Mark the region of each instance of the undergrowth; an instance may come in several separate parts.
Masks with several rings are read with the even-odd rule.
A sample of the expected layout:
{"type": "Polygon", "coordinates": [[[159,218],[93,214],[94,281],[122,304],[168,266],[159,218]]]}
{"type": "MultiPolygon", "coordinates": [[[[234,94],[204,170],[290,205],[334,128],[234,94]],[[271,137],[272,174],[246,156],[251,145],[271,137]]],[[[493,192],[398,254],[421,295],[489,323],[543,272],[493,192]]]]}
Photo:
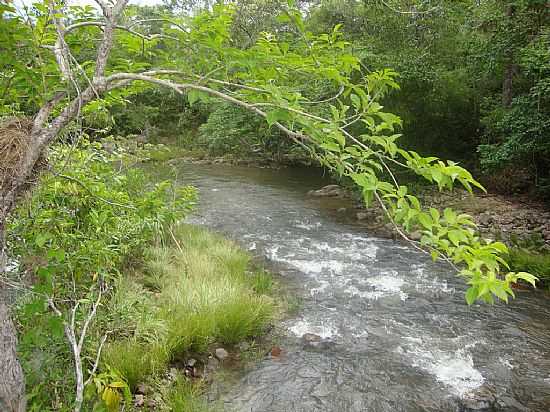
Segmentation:
{"type": "Polygon", "coordinates": [[[19,269],[9,276],[22,284],[16,307],[19,338],[18,352],[24,369],[27,385],[28,410],[32,412],[73,411],[76,396],[75,361],[67,339],[66,327],[73,328],[78,336],[97,300],[98,304],[86,331],[80,354],[84,380],[91,378],[85,389],[83,411],[155,410],[162,411],[202,411],[206,407],[197,395],[202,389],[184,376],[181,362],[191,355],[204,360],[216,345],[231,345],[262,334],[272,320],[277,306],[269,295],[274,287],[269,274],[254,268],[249,255],[232,242],[201,228],[178,224],[195,205],[196,193],[192,187],[177,187],[170,181],[158,182],[136,165],[157,157],[158,153],[169,155],[167,147],[151,145],[140,147],[113,139],[101,145],[84,140],[75,147],[57,146],[51,150],[49,160],[55,173],[43,173],[40,184],[18,209],[10,223],[8,241],[12,252],[19,262],[19,269]],[[137,396],[144,384],[152,388],[142,406],[137,396]],[[96,371],[94,365],[100,346],[103,351],[96,371]]]}
{"type": "MultiPolygon", "coordinates": [[[[250,271],[251,264],[249,255],[232,242],[201,228],[183,224],[174,227],[168,244],[151,248],[146,254],[144,263],[140,270],[128,273],[119,283],[108,312],[110,317],[124,323],[124,327],[118,324],[119,336],[107,345],[103,354],[104,362],[122,375],[133,392],[140,383],[153,382],[165,374],[171,363],[183,359],[191,352],[194,356],[207,353],[213,344],[230,345],[261,334],[273,318],[275,307],[273,300],[266,295],[272,291],[273,283],[269,275],[260,270],[250,271]]],[[[164,406],[175,411],[203,411],[205,406],[196,399],[197,392],[183,375],[169,381],[170,390],[163,397],[164,406]]]]}
{"type": "Polygon", "coordinates": [[[509,254],[509,258],[508,262],[512,271],[525,271],[531,273],[539,278],[539,286],[550,287],[550,254],[546,253],[539,253],[519,248],[512,248],[509,254]]]}

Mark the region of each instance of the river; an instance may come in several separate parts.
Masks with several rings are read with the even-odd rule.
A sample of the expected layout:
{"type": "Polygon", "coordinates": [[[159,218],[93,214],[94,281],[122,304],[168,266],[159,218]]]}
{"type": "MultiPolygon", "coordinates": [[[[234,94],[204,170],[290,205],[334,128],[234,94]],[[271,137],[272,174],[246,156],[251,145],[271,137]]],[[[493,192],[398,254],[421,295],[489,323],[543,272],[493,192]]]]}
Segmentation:
{"type": "Polygon", "coordinates": [[[297,316],[283,321],[282,356],[264,358],[244,374],[233,388],[221,397],[226,411],[252,412],[459,411],[476,410],[507,411],[550,411],[550,300],[541,293],[522,292],[511,304],[467,306],[464,300],[465,286],[446,265],[432,262],[427,257],[399,242],[374,237],[347,220],[338,200],[309,198],[306,191],[324,186],[328,182],[311,171],[288,169],[279,170],[181,163],[177,165],[179,180],[200,188],[200,207],[190,221],[205,225],[236,240],[256,255],[265,259],[270,269],[277,271],[304,301],[297,316]],[[305,342],[302,336],[307,333],[319,335],[323,342],[315,344],[305,342]]]}

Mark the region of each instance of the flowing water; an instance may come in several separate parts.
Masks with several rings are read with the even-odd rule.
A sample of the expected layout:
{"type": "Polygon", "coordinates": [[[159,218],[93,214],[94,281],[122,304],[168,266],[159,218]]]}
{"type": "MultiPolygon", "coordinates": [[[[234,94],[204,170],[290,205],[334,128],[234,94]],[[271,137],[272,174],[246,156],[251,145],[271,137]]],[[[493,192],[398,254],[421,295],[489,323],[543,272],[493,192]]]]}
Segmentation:
{"type": "Polygon", "coordinates": [[[507,411],[550,411],[550,299],[542,294],[523,292],[510,304],[466,306],[464,299],[465,285],[444,264],[434,264],[425,256],[400,243],[371,236],[346,219],[338,200],[309,198],[305,192],[328,183],[304,170],[276,170],[183,164],[178,165],[180,181],[194,184],[200,189],[201,206],[192,220],[229,235],[257,255],[266,258],[269,266],[284,276],[304,299],[298,315],[285,321],[281,356],[265,358],[248,371],[233,388],[221,396],[225,411],[260,412],[451,411],[482,410],[507,411]],[[321,343],[311,344],[302,338],[308,332],[322,337],[321,343]]]}

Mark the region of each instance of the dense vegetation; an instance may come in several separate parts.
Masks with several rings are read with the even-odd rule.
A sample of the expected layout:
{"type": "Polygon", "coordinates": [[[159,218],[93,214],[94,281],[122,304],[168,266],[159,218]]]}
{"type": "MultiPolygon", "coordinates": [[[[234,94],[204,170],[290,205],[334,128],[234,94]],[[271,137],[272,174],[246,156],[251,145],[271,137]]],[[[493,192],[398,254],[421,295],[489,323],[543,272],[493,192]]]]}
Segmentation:
{"type": "MultiPolygon", "coordinates": [[[[549,79],[550,75],[550,13],[545,1],[447,1],[441,2],[332,0],[307,2],[309,11],[303,24],[314,33],[326,33],[340,23],[343,37],[350,42],[354,55],[359,56],[361,65],[370,70],[393,68],[399,75],[400,90],[383,98],[384,105],[403,119],[403,136],[400,140],[404,146],[425,155],[436,155],[463,162],[472,167],[490,188],[508,193],[529,192],[546,197],[550,166],[548,162],[550,127],[549,79]]],[[[181,136],[187,147],[199,147],[215,155],[234,153],[249,155],[252,149],[260,156],[278,157],[295,149],[276,131],[268,130],[245,110],[229,107],[225,104],[189,106],[183,97],[178,99],[173,92],[156,90],[132,95],[127,98],[154,116],[148,118],[135,116],[131,106],[113,108],[110,126],[117,132],[149,133],[152,138],[181,136]]],[[[263,30],[274,31],[293,38],[285,23],[276,19],[279,2],[243,2],[237,2],[237,11],[231,30],[235,42],[249,45],[260,37],[263,30]]],[[[330,96],[330,91],[321,84],[302,84],[312,100],[330,96]]],[[[148,9],[147,13],[177,13],[183,4],[148,9]]]]}
{"type": "Polygon", "coordinates": [[[268,275],[251,267],[250,256],[231,242],[197,228],[176,223],[195,205],[196,193],[192,187],[174,188],[171,182],[153,183],[136,163],[147,159],[162,148],[151,147],[144,149],[118,142],[109,142],[113,153],[107,154],[100,145],[82,142],[77,146],[57,146],[48,158],[57,173],[45,175],[33,195],[23,203],[11,221],[8,240],[14,255],[20,257],[24,267],[22,282],[33,285],[33,294],[22,294],[17,306],[20,329],[20,352],[27,378],[30,411],[69,410],[73,402],[75,377],[66,373],[66,364],[72,362],[70,349],[65,343],[63,317],[43,303],[42,295],[60,311],[64,309],[64,302],[76,300],[79,306],[75,322],[85,321],[95,306],[97,311],[90,323],[81,348],[83,362],[93,362],[97,348],[103,345],[101,354],[102,363],[84,395],[84,408],[118,410],[118,405],[141,385],[146,385],[160,396],[157,407],[175,410],[199,410],[204,407],[193,394],[198,390],[182,375],[164,379],[170,364],[187,359],[189,352],[201,357],[210,350],[212,344],[232,345],[260,334],[272,319],[274,308],[272,300],[264,295],[273,285],[268,275]]]}
{"type": "MultiPolygon", "coordinates": [[[[281,161],[308,159],[326,168],[335,176],[353,183],[367,206],[376,201],[403,238],[435,259],[445,259],[468,284],[467,302],[505,300],[514,295],[512,285],[521,279],[534,284],[541,267],[524,263],[502,243],[480,238],[470,216],[451,210],[424,207],[415,194],[398,180],[422,180],[448,191],[458,184],[470,192],[484,188],[458,161],[466,162],[492,185],[544,193],[549,178],[550,88],[549,10],[544,1],[444,1],[439,3],[408,1],[235,2],[230,5],[177,1],[154,7],[127,7],[124,0],[112,4],[97,0],[99,8],[65,6],[64,2],[46,1],[19,9],[0,3],[0,65],[1,127],[0,256],[4,252],[3,231],[7,222],[7,246],[24,270],[3,281],[24,290],[17,304],[22,356],[34,410],[64,409],[93,405],[114,410],[143,381],[157,386],[167,366],[190,351],[204,352],[212,342],[232,344],[261,332],[273,314],[273,303],[262,294],[268,281],[262,273],[250,274],[248,256],[218,237],[178,224],[194,204],[195,192],[168,181],[153,184],[137,165],[152,155],[134,142],[165,141],[214,155],[256,156],[281,161]],[[72,358],[76,373],[68,378],[64,365],[72,358]],[[112,135],[124,135],[135,144],[120,144],[112,135]],[[34,179],[37,184],[30,195],[23,196],[34,179]],[[420,241],[410,240],[410,233],[420,231],[420,241]]],[[[182,377],[175,377],[162,397],[163,407],[185,409],[193,391],[182,377]]]]}

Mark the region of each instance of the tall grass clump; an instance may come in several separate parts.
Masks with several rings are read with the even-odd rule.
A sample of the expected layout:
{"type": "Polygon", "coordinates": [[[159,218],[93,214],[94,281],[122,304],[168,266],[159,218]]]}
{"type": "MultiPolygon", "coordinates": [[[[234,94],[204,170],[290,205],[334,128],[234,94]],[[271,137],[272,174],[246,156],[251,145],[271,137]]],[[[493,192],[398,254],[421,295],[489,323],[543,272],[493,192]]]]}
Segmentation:
{"type": "MultiPolygon", "coordinates": [[[[206,354],[214,344],[231,345],[261,334],[273,319],[275,306],[273,299],[267,295],[272,290],[273,282],[267,272],[252,269],[251,256],[233,242],[197,226],[178,224],[170,230],[162,246],[152,247],[146,252],[143,264],[140,270],[129,272],[118,284],[110,304],[110,326],[114,328],[117,338],[110,341],[105,348],[103,358],[104,362],[122,375],[132,390],[140,383],[157,378],[166,371],[171,362],[180,360],[190,353],[194,355],[206,354]]],[[[166,399],[167,405],[174,410],[202,411],[193,399],[193,390],[182,376],[176,380],[166,399]]]]}
{"type": "Polygon", "coordinates": [[[151,343],[144,342],[133,338],[133,339],[118,341],[108,345],[105,349],[104,356],[105,363],[109,365],[120,373],[125,379],[131,391],[134,391],[139,383],[145,382],[148,377],[164,372],[167,367],[169,354],[166,347],[161,342],[151,343]]]}

